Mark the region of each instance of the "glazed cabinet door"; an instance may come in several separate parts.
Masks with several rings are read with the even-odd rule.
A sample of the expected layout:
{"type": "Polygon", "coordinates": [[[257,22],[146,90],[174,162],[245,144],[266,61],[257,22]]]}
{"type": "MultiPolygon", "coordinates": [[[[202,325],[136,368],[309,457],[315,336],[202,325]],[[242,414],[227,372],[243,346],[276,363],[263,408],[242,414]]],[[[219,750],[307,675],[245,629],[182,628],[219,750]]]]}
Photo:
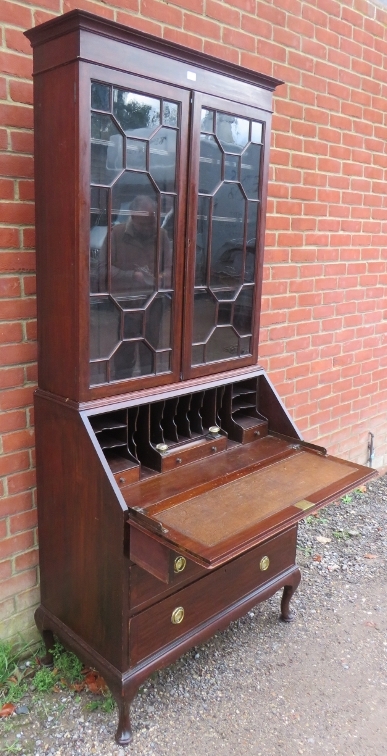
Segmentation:
{"type": "Polygon", "coordinates": [[[195,93],[194,99],[188,219],[187,289],[190,298],[187,302],[184,350],[184,377],[205,375],[226,369],[252,364],[257,361],[259,307],[260,303],[270,128],[270,114],[264,111],[218,98],[195,93]]]}
{"type": "Polygon", "coordinates": [[[88,234],[88,275],[89,301],[84,319],[85,331],[83,343],[90,344],[84,382],[92,397],[157,385],[177,380],[180,374],[182,304],[185,233],[185,217],[189,94],[183,90],[138,77],[89,66],[82,84],[91,107],[85,111],[83,128],[89,139],[83,160],[88,167],[90,207],[88,234]]]}

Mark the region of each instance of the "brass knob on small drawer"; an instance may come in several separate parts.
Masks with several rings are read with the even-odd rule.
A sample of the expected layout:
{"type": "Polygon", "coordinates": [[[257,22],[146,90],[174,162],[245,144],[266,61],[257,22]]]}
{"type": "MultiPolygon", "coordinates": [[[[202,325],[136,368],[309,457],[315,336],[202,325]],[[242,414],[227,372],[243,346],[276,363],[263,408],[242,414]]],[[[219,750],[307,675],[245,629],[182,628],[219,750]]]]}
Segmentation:
{"type": "Polygon", "coordinates": [[[265,571],[269,568],[270,562],[270,560],[268,556],[265,556],[261,558],[259,565],[259,567],[261,571],[265,571]]]}
{"type": "Polygon", "coordinates": [[[175,573],[179,573],[183,571],[185,569],[186,565],[186,560],[183,556],[179,556],[175,558],[174,563],[174,571],[175,573]]]}
{"type": "Polygon", "coordinates": [[[174,624],[179,624],[183,621],[184,617],[184,608],[182,607],[176,607],[172,613],[171,618],[171,622],[174,624]]]}

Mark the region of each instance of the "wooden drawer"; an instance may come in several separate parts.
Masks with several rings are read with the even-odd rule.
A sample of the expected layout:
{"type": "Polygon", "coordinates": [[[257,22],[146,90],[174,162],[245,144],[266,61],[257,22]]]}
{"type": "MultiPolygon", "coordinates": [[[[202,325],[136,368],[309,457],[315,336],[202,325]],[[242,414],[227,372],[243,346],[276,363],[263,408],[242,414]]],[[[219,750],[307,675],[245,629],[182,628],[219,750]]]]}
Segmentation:
{"type": "Polygon", "coordinates": [[[137,565],[133,564],[130,568],[130,594],[129,605],[131,613],[159,601],[162,597],[175,592],[177,588],[200,577],[208,573],[206,569],[187,559],[183,571],[175,572],[175,561],[181,558],[179,553],[170,551],[170,557],[171,567],[170,571],[171,579],[168,585],[137,565]]]}
{"type": "Polygon", "coordinates": [[[206,621],[258,587],[293,565],[295,561],[297,528],[293,528],[269,540],[227,564],[199,579],[131,618],[129,624],[130,662],[131,666],[172,642],[206,621]],[[181,608],[185,613],[181,621],[181,608]]]}

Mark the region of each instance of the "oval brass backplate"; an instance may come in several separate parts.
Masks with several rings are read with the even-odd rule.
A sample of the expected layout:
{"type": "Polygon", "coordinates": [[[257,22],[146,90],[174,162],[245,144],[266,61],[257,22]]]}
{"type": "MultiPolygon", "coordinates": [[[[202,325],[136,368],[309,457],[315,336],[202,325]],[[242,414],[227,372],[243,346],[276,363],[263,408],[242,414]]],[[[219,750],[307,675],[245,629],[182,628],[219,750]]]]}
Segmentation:
{"type": "Polygon", "coordinates": [[[174,571],[175,573],[179,573],[183,571],[185,569],[186,565],[186,560],[183,556],[179,556],[175,558],[174,563],[174,571]]]}
{"type": "Polygon", "coordinates": [[[270,560],[268,556],[264,556],[260,561],[259,566],[261,571],[266,571],[268,568],[270,564],[270,560]]]}
{"type": "Polygon", "coordinates": [[[171,618],[171,622],[174,624],[179,624],[183,621],[184,617],[184,608],[182,607],[176,607],[172,613],[171,618]]]}

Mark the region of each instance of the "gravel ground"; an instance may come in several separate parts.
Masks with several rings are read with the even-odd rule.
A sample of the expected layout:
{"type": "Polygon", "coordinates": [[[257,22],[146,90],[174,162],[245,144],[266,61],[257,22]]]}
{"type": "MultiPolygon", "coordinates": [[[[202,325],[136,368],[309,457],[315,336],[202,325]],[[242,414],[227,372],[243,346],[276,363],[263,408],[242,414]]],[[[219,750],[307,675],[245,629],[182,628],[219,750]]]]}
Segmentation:
{"type": "Polygon", "coordinates": [[[22,700],[30,713],[11,716],[0,724],[0,754],[16,753],[26,756],[113,756],[216,756],[220,755],[291,756],[298,754],[333,754],[363,756],[385,756],[387,749],[387,602],[386,592],[387,475],[369,483],[365,492],[356,492],[322,510],[318,517],[310,516],[300,525],[298,560],[304,578],[292,602],[296,620],[289,625],[278,621],[280,594],[260,605],[205,644],[190,651],[173,665],[153,675],[141,689],[132,706],[133,742],[126,750],[115,745],[116,713],[86,710],[92,694],[63,692],[22,700]]]}

